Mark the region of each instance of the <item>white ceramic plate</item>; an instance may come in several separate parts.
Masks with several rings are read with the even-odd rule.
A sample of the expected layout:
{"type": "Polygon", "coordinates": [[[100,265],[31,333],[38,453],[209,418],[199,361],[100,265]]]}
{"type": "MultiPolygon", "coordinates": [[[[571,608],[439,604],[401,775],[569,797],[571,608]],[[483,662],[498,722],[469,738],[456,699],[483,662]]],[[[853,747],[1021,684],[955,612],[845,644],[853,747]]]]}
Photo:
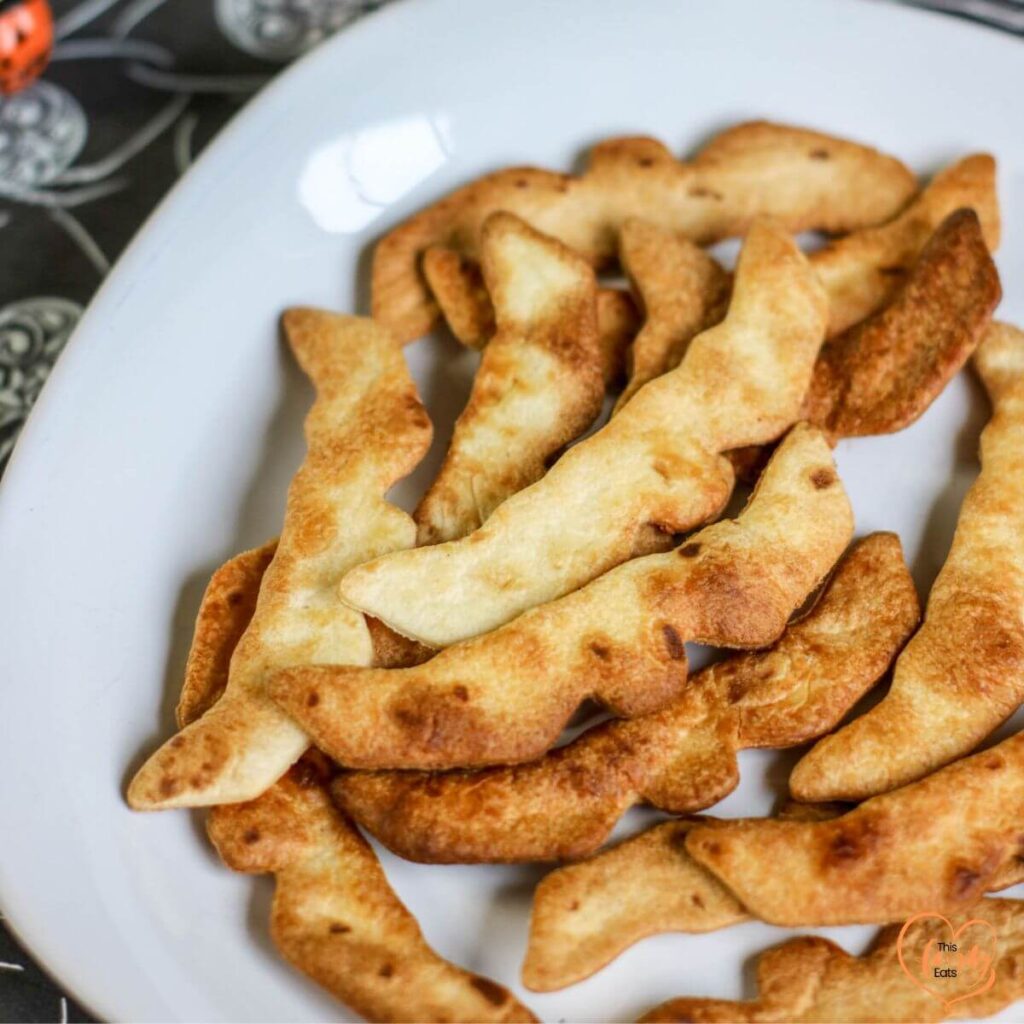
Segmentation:
{"type": "MultiPolygon", "coordinates": [[[[814,126],[877,144],[925,172],[970,149],[987,148],[999,156],[1007,240],[998,257],[1007,293],[1002,316],[1024,316],[1024,142],[1015,105],[1024,91],[1021,43],[950,19],[869,2],[546,0],[467,4],[452,0],[422,0],[392,7],[345,32],[279,79],[231,125],[148,224],[96,299],[52,376],[7,472],[0,503],[0,607],[4,660],[0,705],[0,903],[22,939],[82,1001],[103,1017],[136,1020],[318,1020],[345,1012],[276,958],[266,936],[270,883],[226,873],[209,849],[198,814],[131,815],[121,799],[125,781],[158,739],[167,735],[194,615],[209,572],[229,556],[276,533],[287,483],[301,456],[300,420],[310,394],[277,343],[276,320],[294,302],[365,310],[369,242],[408,213],[476,174],[513,161],[568,167],[591,142],[613,133],[653,133],[684,152],[727,123],[759,115],[814,126]]],[[[517,987],[531,890],[541,872],[532,868],[415,866],[384,856],[387,873],[439,951],[511,986],[546,1020],[626,1019],[676,993],[737,997],[750,990],[749,959],[784,933],[753,923],[703,937],[665,936],[642,943],[592,979],[558,994],[536,996],[517,987]]],[[[959,378],[918,424],[897,437],[844,443],[838,458],[863,531],[898,530],[920,586],[927,587],[944,558],[985,415],[975,383],[959,378]]],[[[406,350],[428,404],[441,425],[431,463],[399,490],[406,505],[423,486],[467,387],[474,357],[434,338],[406,350]]],[[[744,755],[744,783],[715,813],[767,813],[785,778],[778,758],[744,755]]],[[[872,929],[827,930],[851,951],[863,950],[872,929]]]]}

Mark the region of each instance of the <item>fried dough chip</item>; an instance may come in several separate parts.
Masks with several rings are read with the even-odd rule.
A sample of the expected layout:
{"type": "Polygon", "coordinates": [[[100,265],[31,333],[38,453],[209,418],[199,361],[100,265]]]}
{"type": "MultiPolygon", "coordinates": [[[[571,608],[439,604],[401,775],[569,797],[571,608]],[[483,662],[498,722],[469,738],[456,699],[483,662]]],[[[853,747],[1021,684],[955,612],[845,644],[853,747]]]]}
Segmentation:
{"type": "Polygon", "coordinates": [[[653,523],[667,532],[682,532],[719,513],[735,484],[730,464],[720,453],[730,448],[777,439],[796,418],[825,329],[825,297],[806,261],[787,234],[767,222],[758,222],[750,231],[741,253],[732,302],[725,322],[695,338],[679,368],[647,384],[605,427],[564,454],[541,480],[503,502],[480,529],[462,540],[395,554],[354,569],[341,583],[342,597],[354,607],[385,621],[392,629],[431,646],[444,646],[498,627],[529,608],[564,595],[632,556],[638,533],[653,523]]]}
{"type": "Polygon", "coordinates": [[[589,977],[642,938],[673,931],[699,933],[717,930],[748,919],[744,906],[709,872],[693,860],[685,850],[685,835],[698,824],[714,825],[713,818],[667,821],[580,863],[562,867],[545,876],[535,891],[527,952],[521,976],[526,988],[541,992],[557,990],[589,977]]]}
{"type": "Polygon", "coordinates": [[[962,208],[973,209],[978,216],[985,242],[990,251],[997,250],[1000,239],[1000,218],[996,189],[994,158],[986,154],[973,154],[940,171],[914,201],[888,223],[858,231],[836,240],[809,257],[829,296],[829,337],[841,333],[883,307],[898,289],[929,239],[949,215],[962,208]]]}
{"type": "Polygon", "coordinates": [[[622,225],[619,245],[620,261],[643,305],[644,323],[633,343],[629,383],[618,400],[617,408],[623,407],[644,384],[680,363],[691,340],[698,334],[721,321],[728,307],[731,276],[699,246],[682,236],[649,222],[631,218],[622,225]]]}
{"type": "Polygon", "coordinates": [[[975,350],[1001,297],[1000,279],[984,239],[976,212],[962,208],[945,219],[925,246],[906,279],[885,308],[822,347],[804,407],[804,417],[835,438],[883,434],[900,430],[916,420],[930,405],[975,350]]]}
{"type": "Polygon", "coordinates": [[[235,871],[275,874],[276,885],[271,916],[271,936],[284,958],[370,1021],[535,1021],[535,1017],[504,986],[466,971],[441,957],[427,944],[414,917],[393,892],[372,849],[333,805],[326,790],[327,763],[307,756],[270,790],[254,801],[212,808],[207,830],[225,863],[235,871]]]}
{"type": "Polygon", "coordinates": [[[590,265],[559,243],[540,234],[510,214],[497,213],[483,227],[482,270],[497,311],[497,332],[484,351],[468,403],[457,422],[444,465],[416,511],[419,545],[458,539],[478,528],[502,501],[544,475],[547,459],[590,426],[602,409],[604,395],[596,322],[596,282],[590,265]]]}
{"type": "Polygon", "coordinates": [[[890,693],[877,707],[820,743],[793,769],[790,791],[800,800],[861,799],[917,779],[974,748],[1024,701],[1024,332],[1004,324],[992,325],[974,360],[993,403],[993,415],[981,438],[981,473],[964,500],[950,552],[929,597],[925,622],[898,661],[890,693]]]}
{"type": "MultiPolygon", "coordinates": [[[[946,383],[955,364],[948,334],[963,337],[967,329],[959,324],[957,304],[973,303],[967,314],[998,298],[998,277],[988,254],[999,242],[999,213],[995,190],[995,162],[987,155],[972,155],[939,173],[907,210],[885,225],[854,232],[809,256],[829,297],[830,339],[882,309],[899,294],[929,239],[940,232],[911,292],[900,299],[897,310],[871,328],[869,334],[847,336],[835,348],[825,347],[816,375],[819,393],[832,402],[820,412],[826,414],[842,393],[843,372],[853,377],[858,400],[871,409],[877,434],[899,430],[914,418],[885,402],[885,385],[901,381],[919,415],[946,383]],[[980,225],[940,234],[943,223],[958,210],[973,209],[980,225]],[[886,361],[870,382],[855,377],[878,365],[880,355],[886,361]],[[945,369],[920,362],[944,356],[945,369]],[[946,336],[931,342],[929,333],[938,327],[946,336]],[[936,290],[946,303],[929,301],[936,290]],[[942,288],[954,290],[947,299],[942,288]]],[[[619,402],[620,408],[642,383],[677,366],[691,336],[721,320],[731,279],[702,249],[678,235],[646,222],[626,221],[620,234],[620,258],[646,308],[646,321],[633,346],[634,375],[619,402]]],[[[822,425],[823,417],[806,417],[822,425]]]]}
{"type": "MultiPolygon", "coordinates": [[[[824,1021],[862,1024],[866,1021],[884,1021],[893,1024],[923,1024],[945,1020],[948,1016],[977,1018],[988,1016],[1024,997],[1024,900],[984,899],[967,914],[948,923],[934,916],[909,924],[902,948],[918,952],[952,940],[953,929],[965,927],[970,919],[985,922],[962,932],[968,942],[973,934],[992,961],[969,974],[983,985],[987,968],[991,968],[994,983],[972,995],[969,988],[944,989],[942,982],[932,982],[931,991],[913,981],[901,966],[899,954],[901,926],[895,925],[881,930],[870,950],[860,957],[852,956],[829,939],[802,935],[760,955],[757,974],[760,997],[750,1002],[678,997],[659,1006],[639,1019],[645,1024],[740,1022],[819,1024],[824,1021]],[[954,1002],[944,1002],[947,992],[954,1002]]],[[[911,965],[919,970],[920,954],[911,965]]]]}
{"type": "Polygon", "coordinates": [[[449,648],[418,668],[383,672],[319,665],[282,671],[271,683],[272,694],[331,758],[351,767],[443,768],[517,762],[535,758],[549,748],[581,701],[592,695],[620,715],[644,714],[664,705],[686,685],[686,642],[692,640],[730,647],[759,647],[776,640],[788,619],[838,558],[852,533],[852,514],[823,436],[812,428],[797,426],[779,448],[741,517],[710,526],[675,551],[632,560],[562,599],[530,610],[503,628],[449,648]]]}
{"type": "MultiPolygon", "coordinates": [[[[425,254],[423,268],[433,294],[451,331],[458,341],[470,348],[483,349],[495,333],[495,311],[479,265],[450,250],[435,248],[425,254]]],[[[627,349],[639,327],[639,317],[634,303],[628,292],[617,288],[597,288],[597,322],[602,374],[607,387],[615,386],[624,371],[627,349]]]]}
{"type": "Polygon", "coordinates": [[[885,671],[917,624],[919,611],[916,593],[895,534],[875,534],[856,545],[845,557],[812,611],[790,627],[773,648],[715,663],[690,680],[683,694],[658,713],[631,720],[606,722],[532,764],[439,775],[402,772],[350,773],[339,776],[333,792],[345,810],[393,851],[408,859],[429,862],[529,861],[579,858],[606,841],[616,821],[633,803],[645,801],[680,814],[709,807],[733,790],[740,779],[736,755],[744,747],[790,747],[830,730],[885,671]]]}
{"type": "Polygon", "coordinates": [[[364,617],[336,600],[337,581],[350,566],[372,556],[414,543],[415,527],[410,517],[381,496],[416,464],[430,444],[431,427],[397,345],[387,331],[367,320],[299,308],[285,313],[284,328],[295,355],[318,389],[317,398],[306,422],[308,454],[289,490],[283,532],[261,585],[255,612],[232,657],[226,691],[212,708],[154,753],[131,782],[127,800],[136,810],[237,802],[257,797],[284,773],[309,745],[304,733],[267,697],[266,684],[272,671],[290,664],[320,662],[370,664],[374,652],[364,617]]]}
{"type": "Polygon", "coordinates": [[[801,823],[766,820],[737,821],[713,830],[696,827],[685,840],[689,853],[718,877],[754,915],[770,923],[789,926],[892,922],[919,912],[957,913],[969,907],[1004,874],[1020,852],[1022,830],[1019,811],[1024,793],[1024,733],[992,748],[948,766],[922,780],[875,797],[834,821],[801,823]]]}
{"type": "MultiPolygon", "coordinates": [[[[728,827],[730,823],[705,816],[663,823],[582,861],[559,868],[544,877],[535,892],[528,948],[522,971],[524,984],[535,991],[551,991],[571,985],[592,975],[636,942],[663,932],[704,933],[750,919],[746,908],[712,873],[692,859],[685,846],[685,835],[696,826],[728,827]]],[[[779,820],[819,822],[836,818],[852,809],[846,804],[801,804],[790,801],[778,813],[779,820]]],[[[986,890],[994,892],[1022,881],[1021,859],[1015,858],[992,876],[986,890]]]]}
{"type": "Polygon", "coordinates": [[[176,711],[177,725],[182,728],[199,718],[222,696],[227,684],[231,655],[253,616],[262,579],[276,551],[277,539],[258,548],[239,553],[214,572],[202,598],[185,670],[185,678],[176,711]]]}
{"type": "MultiPolygon", "coordinates": [[[[659,142],[650,138],[615,138],[593,148],[587,170],[580,178],[533,168],[510,168],[479,178],[415,215],[385,236],[375,248],[372,273],[373,317],[390,328],[403,341],[411,341],[429,331],[439,312],[421,271],[421,262],[429,249],[438,246],[475,261],[482,224],[491,213],[503,209],[570,246],[598,268],[615,259],[619,227],[630,216],[653,220],[702,244],[745,233],[758,215],[771,216],[790,232],[814,228],[837,234],[882,222],[899,211],[915,191],[915,178],[902,163],[873,149],[813,131],[763,122],[751,122],[733,127],[714,138],[690,163],[681,163],[659,142]]],[[[448,257],[431,257],[431,276],[435,283],[461,268],[448,257]]]]}

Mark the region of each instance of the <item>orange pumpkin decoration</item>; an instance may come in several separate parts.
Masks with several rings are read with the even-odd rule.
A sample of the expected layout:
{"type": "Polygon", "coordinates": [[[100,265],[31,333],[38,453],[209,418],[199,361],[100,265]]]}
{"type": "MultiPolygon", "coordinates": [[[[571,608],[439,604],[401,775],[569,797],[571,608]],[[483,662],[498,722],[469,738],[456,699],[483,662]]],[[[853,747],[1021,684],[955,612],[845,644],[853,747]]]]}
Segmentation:
{"type": "Polygon", "coordinates": [[[53,45],[53,25],[52,16],[47,0],[0,0],[0,94],[9,95],[24,88],[40,76],[48,63],[53,45]]]}

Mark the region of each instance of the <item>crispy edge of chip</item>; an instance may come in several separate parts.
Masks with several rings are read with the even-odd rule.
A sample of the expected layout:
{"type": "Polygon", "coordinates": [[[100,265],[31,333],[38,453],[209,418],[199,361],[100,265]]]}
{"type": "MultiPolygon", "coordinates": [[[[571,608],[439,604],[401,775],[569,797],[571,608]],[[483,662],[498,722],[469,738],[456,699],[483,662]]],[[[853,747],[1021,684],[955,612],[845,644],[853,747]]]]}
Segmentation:
{"type": "Polygon", "coordinates": [[[773,647],[716,663],[690,679],[683,693],[660,712],[625,722],[605,722],[531,764],[440,774],[404,772],[345,773],[334,782],[334,794],[348,814],[400,856],[424,862],[499,862],[568,859],[589,854],[606,840],[619,816],[640,800],[680,814],[709,807],[733,789],[739,778],[737,751],[745,747],[783,747],[796,745],[834,728],[851,706],[882,676],[917,624],[919,609],[916,592],[895,534],[875,534],[855,544],[841,561],[811,611],[792,624],[773,647]]]}
{"type": "Polygon", "coordinates": [[[755,916],[770,923],[791,926],[893,922],[920,912],[957,913],[974,904],[1015,862],[1020,849],[1021,829],[1017,809],[1024,793],[1024,733],[985,751],[948,766],[919,781],[870,799],[834,821],[811,823],[747,820],[710,832],[696,827],[686,839],[690,854],[715,874],[755,916]]]}
{"type": "Polygon", "coordinates": [[[744,648],[765,646],[782,634],[789,617],[838,559],[852,535],[852,513],[825,439],[814,429],[797,425],[779,447],[741,517],[708,527],[677,551],[632,560],[560,600],[534,608],[499,630],[446,649],[420,667],[381,673],[340,666],[315,665],[283,671],[271,684],[272,694],[330,756],[349,767],[442,768],[525,761],[540,755],[555,741],[566,720],[585,697],[594,696],[619,715],[632,716],[655,710],[676,695],[686,682],[686,640],[744,648]]]}
{"type": "Polygon", "coordinates": [[[371,282],[373,315],[406,343],[428,332],[439,313],[423,272],[423,255],[435,245],[475,260],[481,227],[488,214],[504,209],[577,250],[597,267],[614,257],[618,228],[627,216],[646,216],[703,244],[744,232],[758,215],[774,217],[791,233],[814,228],[832,233],[850,231],[887,220],[911,198],[917,183],[904,164],[869,147],[810,130],[761,121],[739,124],[719,134],[688,164],[679,162],[661,143],[649,138],[611,138],[592,149],[588,168],[580,178],[527,167],[503,169],[473,181],[417,213],[384,236],[374,249],[371,282]]]}
{"type": "Polygon", "coordinates": [[[996,187],[996,162],[989,154],[972,154],[941,170],[908,206],[888,223],[858,231],[836,240],[811,255],[810,259],[829,295],[830,311],[829,337],[840,334],[883,307],[902,284],[925,244],[948,216],[961,208],[973,209],[977,214],[987,248],[994,253],[1000,242],[1000,216],[996,187]]]}
{"type": "Polygon", "coordinates": [[[950,552],[929,597],[924,623],[898,661],[889,695],[878,706],[815,746],[795,767],[790,782],[793,794],[804,800],[859,799],[910,782],[970,751],[1024,701],[1024,507],[1024,332],[1007,325],[993,324],[974,358],[993,402],[993,414],[981,437],[981,472],[964,499],[950,552]]]}
{"type": "Polygon", "coordinates": [[[993,984],[981,992],[946,1003],[933,992],[913,983],[901,966],[899,954],[901,926],[894,925],[881,930],[869,950],[860,957],[852,956],[832,941],[818,936],[798,936],[761,954],[757,968],[759,998],[748,1002],[695,998],[676,998],[662,1004],[640,1017],[641,1024],[709,1024],[713,1022],[855,1022],[880,1019],[897,1024],[943,1021],[947,1016],[978,1018],[991,1015],[1024,996],[1024,901],[986,898],[950,925],[935,916],[910,924],[905,942],[915,952],[950,935],[949,927],[963,927],[972,919],[991,926],[985,931],[994,937],[993,984]]]}
{"type": "Polygon", "coordinates": [[[184,680],[176,711],[177,726],[182,728],[199,718],[217,702],[226,688],[231,655],[253,616],[262,578],[276,551],[276,538],[263,546],[240,553],[227,561],[213,573],[203,595],[185,668],[184,680]]]}
{"type": "Polygon", "coordinates": [[[391,888],[373,850],[332,803],[326,789],[327,766],[322,758],[308,755],[266,793],[252,802],[214,807],[208,818],[208,834],[226,864],[235,871],[276,875],[270,926],[272,941],[287,961],[370,1021],[532,1021],[537,1019],[502,985],[466,971],[441,957],[427,943],[416,921],[391,888]]]}
{"type": "Polygon", "coordinates": [[[312,379],[318,393],[305,424],[308,448],[306,457],[290,487],[281,539],[263,578],[254,613],[232,656],[225,694],[206,712],[153,753],[131,782],[127,796],[132,808],[148,810],[249,800],[268,789],[306,749],[308,742],[301,730],[270,701],[265,686],[271,670],[296,661],[325,660],[370,664],[374,651],[363,616],[336,600],[335,581],[354,563],[413,542],[415,526],[408,515],[383,499],[387,489],[417,463],[430,444],[431,426],[397,344],[386,330],[368,320],[297,308],[284,314],[285,334],[300,365],[312,379]],[[306,593],[306,601],[295,601],[297,590],[306,593]]]}
{"type": "Polygon", "coordinates": [[[381,619],[398,632],[439,648],[498,627],[530,608],[567,594],[632,556],[638,533],[653,523],[671,533],[688,530],[719,513],[734,484],[731,466],[719,453],[741,445],[776,440],[796,420],[824,334],[827,312],[824,291],[790,236],[769,222],[759,221],[750,229],[741,252],[732,300],[726,320],[693,340],[680,367],[646,384],[607,425],[567,451],[541,480],[506,500],[480,529],[462,540],[398,553],[353,569],[341,583],[342,597],[353,606],[381,619]]]}
{"type": "Polygon", "coordinates": [[[604,391],[596,316],[596,282],[591,267],[562,244],[533,230],[513,215],[500,212],[489,217],[482,231],[482,272],[496,309],[497,331],[484,350],[467,405],[458,418],[444,464],[414,513],[420,545],[459,539],[479,527],[500,503],[543,476],[551,457],[590,426],[602,410],[604,391]]]}
{"type": "Polygon", "coordinates": [[[616,406],[620,409],[648,381],[675,367],[680,363],[691,340],[698,334],[722,320],[728,308],[731,277],[717,261],[696,244],[651,222],[630,218],[623,223],[619,239],[620,261],[640,301],[644,316],[643,325],[634,340],[631,352],[629,381],[616,406]]]}
{"type": "Polygon", "coordinates": [[[885,308],[822,347],[804,406],[804,416],[836,438],[890,433],[907,427],[924,412],[966,362],[979,343],[1001,297],[999,275],[984,240],[976,212],[961,208],[948,216],[937,228],[907,276],[885,308]]]}

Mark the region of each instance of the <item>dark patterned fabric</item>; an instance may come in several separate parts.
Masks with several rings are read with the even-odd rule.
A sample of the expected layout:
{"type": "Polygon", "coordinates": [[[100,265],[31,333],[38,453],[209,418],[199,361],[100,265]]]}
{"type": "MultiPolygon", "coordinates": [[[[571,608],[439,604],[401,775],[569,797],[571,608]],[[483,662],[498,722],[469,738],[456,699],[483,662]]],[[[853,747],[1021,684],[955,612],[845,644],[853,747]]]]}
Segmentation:
{"type": "MultiPolygon", "coordinates": [[[[283,65],[330,34],[390,0],[173,0],[51,0],[56,21],[55,56],[43,79],[23,93],[0,101],[0,474],[22,423],[86,303],[150,210],[225,122],[283,65]]],[[[94,1021],[43,974],[3,926],[0,915],[0,1022],[94,1021]]],[[[1019,0],[910,0],[1023,35],[1024,3],[1019,0]]]]}

